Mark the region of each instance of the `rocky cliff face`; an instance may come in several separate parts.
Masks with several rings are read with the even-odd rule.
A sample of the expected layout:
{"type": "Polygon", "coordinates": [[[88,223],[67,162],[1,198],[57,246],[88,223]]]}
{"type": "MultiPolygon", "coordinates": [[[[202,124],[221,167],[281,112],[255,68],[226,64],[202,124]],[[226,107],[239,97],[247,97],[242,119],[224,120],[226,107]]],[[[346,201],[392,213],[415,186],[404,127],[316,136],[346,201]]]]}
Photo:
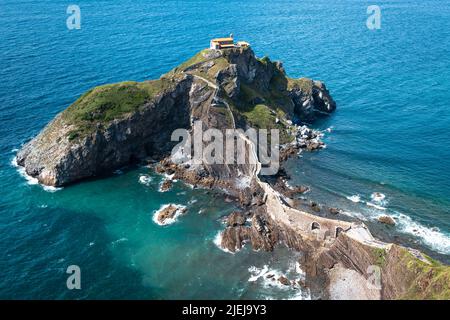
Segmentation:
{"type": "Polygon", "coordinates": [[[193,80],[187,76],[177,82],[167,91],[160,92],[151,100],[145,102],[136,111],[122,115],[105,123],[92,121],[89,125],[91,130],[84,134],[80,133],[74,137],[70,135],[78,129],[75,124],[69,121],[63,112],[59,115],[34,139],[23,147],[17,155],[17,163],[25,167],[27,174],[38,178],[40,182],[47,185],[60,186],[75,182],[82,179],[106,173],[137,160],[141,160],[148,156],[162,156],[171,150],[170,136],[173,130],[189,126],[189,89],[193,80]]]}
{"type": "Polygon", "coordinates": [[[290,81],[290,96],[295,106],[294,109],[294,113],[301,119],[305,121],[313,121],[319,116],[328,114],[332,112],[336,109],[336,104],[323,83],[319,81],[315,81],[308,79],[300,79],[290,81]]]}

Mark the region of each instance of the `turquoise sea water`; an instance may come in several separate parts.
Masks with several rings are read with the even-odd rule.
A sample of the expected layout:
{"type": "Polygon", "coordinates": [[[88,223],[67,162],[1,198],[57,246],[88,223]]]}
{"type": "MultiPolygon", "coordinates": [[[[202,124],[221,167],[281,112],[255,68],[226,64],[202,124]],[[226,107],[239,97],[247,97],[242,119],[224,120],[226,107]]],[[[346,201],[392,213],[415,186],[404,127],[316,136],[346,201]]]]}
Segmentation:
{"type": "Polygon", "coordinates": [[[450,147],[447,142],[450,123],[450,1],[377,1],[382,10],[381,30],[371,31],[365,26],[367,6],[374,3],[359,0],[327,1],[221,1],[196,0],[174,1],[76,1],[82,13],[81,30],[66,29],[66,1],[19,1],[1,0],[0,5],[0,235],[0,298],[308,298],[308,292],[272,286],[262,275],[266,269],[295,273],[295,253],[281,247],[273,253],[253,252],[247,248],[233,255],[222,251],[213,243],[221,227],[220,217],[232,211],[233,205],[225,202],[222,195],[191,189],[180,182],[168,193],[157,192],[161,177],[151,174],[147,168],[129,168],[106,179],[82,183],[53,192],[27,181],[12,164],[16,149],[40,131],[46,123],[88,89],[97,85],[126,80],[144,80],[158,77],[208,45],[210,38],[234,33],[237,38],[249,41],[257,55],[283,61],[288,74],[293,77],[307,76],[325,81],[338,105],[337,113],[314,125],[326,131],[327,149],[289,162],[288,168],[295,182],[312,186],[309,198],[345,209],[347,213],[365,220],[380,237],[417,247],[444,261],[450,261],[450,147]],[[152,215],[160,206],[172,202],[188,206],[188,213],[172,225],[161,227],[153,222],[152,215]],[[73,263],[82,269],[82,291],[69,291],[66,287],[66,267],[73,263]],[[377,216],[388,213],[397,219],[397,227],[388,229],[373,223],[377,216]],[[386,195],[384,202],[375,203],[370,197],[374,191],[386,195]],[[153,180],[147,185],[140,183],[140,176],[150,174],[153,180]]]}

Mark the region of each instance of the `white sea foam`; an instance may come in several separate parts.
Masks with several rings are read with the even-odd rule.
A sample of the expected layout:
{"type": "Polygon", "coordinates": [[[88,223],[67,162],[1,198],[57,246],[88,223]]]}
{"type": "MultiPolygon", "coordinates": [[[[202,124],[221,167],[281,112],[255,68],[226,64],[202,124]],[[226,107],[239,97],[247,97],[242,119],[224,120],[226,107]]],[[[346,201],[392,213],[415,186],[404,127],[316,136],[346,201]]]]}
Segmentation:
{"type": "Polygon", "coordinates": [[[366,202],[362,200],[360,195],[359,194],[350,196],[346,196],[347,199],[355,203],[365,203],[367,206],[372,207],[378,210],[385,210],[387,209],[383,206],[388,202],[385,200],[385,195],[380,193],[373,193],[371,197],[372,201],[370,202],[366,202]]]}
{"type": "MultiPolygon", "coordinates": [[[[227,253],[235,254],[236,253],[231,251],[226,248],[222,247],[221,242],[222,242],[223,232],[224,231],[219,231],[216,235],[213,240],[213,243],[221,250],[227,253]]],[[[237,249],[236,252],[238,251],[237,249]]]]}
{"type": "Polygon", "coordinates": [[[153,221],[157,224],[161,226],[163,226],[175,223],[177,221],[178,217],[182,215],[186,207],[182,205],[172,204],[161,205],[160,209],[156,210],[153,215],[153,221]],[[162,222],[158,221],[158,217],[161,212],[165,209],[170,206],[170,205],[175,206],[177,209],[173,217],[174,218],[169,218],[164,220],[164,222],[162,222]]]}
{"type": "Polygon", "coordinates": [[[116,240],[111,243],[113,246],[117,246],[116,245],[121,243],[124,242],[128,241],[128,238],[123,237],[121,238],[116,240]]]}
{"type": "Polygon", "coordinates": [[[186,182],[184,184],[189,187],[189,188],[193,190],[195,187],[194,185],[186,182]]]}
{"type": "Polygon", "coordinates": [[[265,265],[261,268],[257,268],[256,266],[252,266],[248,268],[248,270],[251,275],[249,279],[248,278],[248,282],[255,282],[259,279],[265,276],[269,270],[268,266],[266,265],[265,265]]]}
{"type": "Polygon", "coordinates": [[[236,184],[237,188],[242,189],[240,190],[250,187],[251,182],[251,178],[248,176],[243,176],[236,179],[236,184]]]}
{"type": "Polygon", "coordinates": [[[190,199],[192,200],[188,201],[188,204],[191,205],[199,201],[196,199],[190,199]]]}
{"type": "Polygon", "coordinates": [[[59,191],[63,189],[62,187],[58,187],[50,186],[41,185],[44,190],[48,192],[52,192],[51,193],[59,191]]]}
{"type": "Polygon", "coordinates": [[[383,210],[383,211],[387,209],[384,207],[371,202],[367,202],[367,204],[366,202],[367,206],[369,206],[379,210],[383,210]]]}
{"type": "MultiPolygon", "coordinates": [[[[431,228],[423,225],[404,214],[396,212],[398,213],[390,213],[396,222],[396,228],[399,232],[417,237],[421,243],[442,254],[450,254],[450,234],[444,233],[437,228],[431,228]]],[[[364,210],[365,214],[349,211],[343,211],[342,213],[352,217],[355,217],[364,221],[370,220],[377,221],[380,216],[385,215],[380,213],[380,211],[386,212],[387,208],[382,205],[387,205],[388,201],[386,195],[379,193],[373,193],[371,196],[371,202],[366,202],[362,201],[359,195],[347,197],[347,199],[357,202],[364,203],[368,206],[376,210],[364,210]]]]}
{"type": "Polygon", "coordinates": [[[347,196],[346,198],[351,201],[355,203],[361,202],[361,198],[359,194],[357,195],[347,196]]]}
{"type": "MultiPolygon", "coordinates": [[[[286,272],[264,265],[260,268],[251,265],[248,269],[250,275],[248,282],[258,283],[266,290],[275,291],[273,290],[278,290],[282,292],[287,292],[291,291],[294,293],[287,298],[290,300],[306,300],[311,298],[309,290],[300,286],[299,282],[305,280],[305,274],[298,262],[289,264],[291,265],[286,272]],[[283,276],[287,277],[292,284],[288,285],[282,284],[278,279],[283,276]]],[[[271,294],[264,297],[267,299],[274,299],[271,294]]]]}
{"type": "Polygon", "coordinates": [[[152,178],[152,177],[146,174],[141,174],[139,177],[139,183],[144,184],[142,185],[150,186],[151,183],[153,179],[152,178]]]}
{"type": "Polygon", "coordinates": [[[379,192],[375,192],[371,194],[371,204],[367,203],[368,205],[375,204],[371,206],[381,210],[385,210],[388,203],[388,201],[385,194],[379,192]]]}
{"type": "Polygon", "coordinates": [[[171,175],[164,173],[163,175],[166,179],[171,180],[173,180],[173,178],[175,174],[171,174],[171,175]]]}
{"type": "Polygon", "coordinates": [[[378,192],[375,192],[371,194],[371,197],[372,201],[376,202],[377,203],[382,203],[386,198],[387,197],[383,194],[378,192]]]}
{"type": "Polygon", "coordinates": [[[28,185],[39,185],[44,189],[42,190],[49,192],[53,192],[51,193],[64,189],[61,187],[56,187],[43,185],[39,183],[38,179],[27,174],[25,168],[17,164],[17,159],[18,158],[14,157],[11,162],[11,165],[16,168],[17,172],[26,180],[28,185]]]}
{"type": "Polygon", "coordinates": [[[397,227],[399,231],[404,233],[413,235],[417,237],[426,245],[442,254],[450,254],[450,235],[442,232],[437,228],[433,228],[427,227],[415,221],[410,217],[406,215],[401,213],[397,213],[394,217],[397,223],[397,227]]]}

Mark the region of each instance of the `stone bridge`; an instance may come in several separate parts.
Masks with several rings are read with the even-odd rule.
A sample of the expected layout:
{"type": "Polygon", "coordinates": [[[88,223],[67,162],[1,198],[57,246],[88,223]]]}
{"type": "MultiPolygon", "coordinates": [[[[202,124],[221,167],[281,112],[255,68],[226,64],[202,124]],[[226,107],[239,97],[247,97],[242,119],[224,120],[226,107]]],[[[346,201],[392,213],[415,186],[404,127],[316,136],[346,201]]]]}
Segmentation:
{"type": "Polygon", "coordinates": [[[281,199],[281,195],[267,184],[265,183],[260,183],[267,195],[266,203],[268,212],[272,219],[276,221],[280,221],[289,226],[300,234],[309,237],[313,237],[318,240],[324,241],[323,240],[336,238],[340,232],[347,231],[354,225],[350,222],[328,219],[289,207],[283,204],[281,199]]]}
{"type": "Polygon", "coordinates": [[[279,193],[273,189],[266,183],[260,182],[261,187],[263,188],[266,194],[266,204],[268,213],[274,221],[279,221],[283,223],[306,238],[319,241],[324,245],[332,244],[340,233],[344,233],[348,236],[360,242],[373,247],[380,248],[387,248],[389,245],[374,238],[364,224],[324,218],[290,207],[284,204],[279,193]]]}

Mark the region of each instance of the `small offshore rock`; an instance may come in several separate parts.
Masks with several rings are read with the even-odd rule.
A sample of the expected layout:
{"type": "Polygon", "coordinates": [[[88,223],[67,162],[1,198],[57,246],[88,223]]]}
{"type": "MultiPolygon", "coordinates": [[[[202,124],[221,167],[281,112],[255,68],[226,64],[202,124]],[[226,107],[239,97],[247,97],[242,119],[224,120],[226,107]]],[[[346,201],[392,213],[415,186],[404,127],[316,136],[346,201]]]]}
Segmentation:
{"type": "Polygon", "coordinates": [[[378,219],[379,222],[382,223],[389,225],[395,225],[395,222],[393,218],[389,216],[380,216],[378,219]]]}
{"type": "Polygon", "coordinates": [[[163,192],[165,192],[171,189],[173,184],[173,182],[171,180],[167,179],[166,180],[165,179],[161,185],[160,191],[163,192]]]}
{"type": "Polygon", "coordinates": [[[336,215],[341,213],[341,210],[340,210],[336,208],[329,208],[329,212],[334,215],[336,215]]]}
{"type": "Polygon", "coordinates": [[[178,214],[183,214],[188,210],[184,207],[182,207],[175,205],[170,204],[159,212],[158,216],[157,214],[157,219],[159,223],[164,224],[166,223],[166,220],[170,219],[174,219],[174,217],[178,214]]]}
{"type": "Polygon", "coordinates": [[[315,202],[311,202],[310,205],[311,209],[316,212],[320,212],[321,209],[319,205],[315,202]]]}

